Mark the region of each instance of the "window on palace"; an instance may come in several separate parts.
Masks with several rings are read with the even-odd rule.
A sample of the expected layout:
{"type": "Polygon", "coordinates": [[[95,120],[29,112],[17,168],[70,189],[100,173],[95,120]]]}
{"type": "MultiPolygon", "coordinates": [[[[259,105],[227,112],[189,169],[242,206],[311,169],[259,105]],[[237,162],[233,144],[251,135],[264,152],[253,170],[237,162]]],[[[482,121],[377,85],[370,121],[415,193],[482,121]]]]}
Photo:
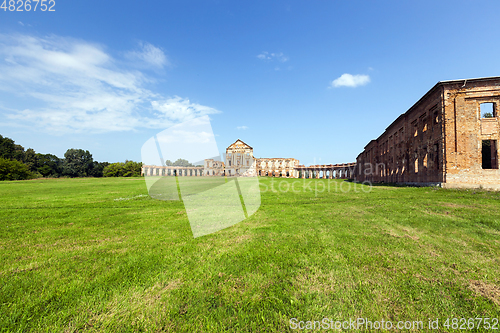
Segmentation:
{"type": "Polygon", "coordinates": [[[417,122],[416,120],[412,122],[414,134],[414,137],[418,136],[418,131],[417,122]]]}
{"type": "Polygon", "coordinates": [[[497,154],[497,140],[482,140],[482,169],[498,169],[497,154]]]}
{"type": "Polygon", "coordinates": [[[480,108],[481,118],[491,118],[496,117],[495,107],[494,103],[488,102],[490,103],[482,103],[480,104],[480,108]]]}
{"type": "Polygon", "coordinates": [[[418,153],[416,150],[414,153],[415,158],[414,165],[414,172],[417,173],[418,173],[418,164],[419,160],[418,157],[418,153]]]}
{"type": "Polygon", "coordinates": [[[437,143],[433,145],[433,147],[434,167],[436,169],[438,169],[439,165],[439,156],[438,145],[437,143]]]}

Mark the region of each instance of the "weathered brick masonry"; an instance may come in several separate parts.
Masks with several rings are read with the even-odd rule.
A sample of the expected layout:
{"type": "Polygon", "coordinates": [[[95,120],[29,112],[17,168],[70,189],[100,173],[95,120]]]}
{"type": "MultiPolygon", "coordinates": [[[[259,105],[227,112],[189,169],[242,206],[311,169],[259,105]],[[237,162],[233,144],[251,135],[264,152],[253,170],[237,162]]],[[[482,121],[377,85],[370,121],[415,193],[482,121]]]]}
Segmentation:
{"type": "Polygon", "coordinates": [[[375,140],[369,142],[362,153],[358,155],[355,174],[355,180],[362,181],[404,183],[420,185],[436,184],[445,187],[481,187],[495,189],[500,189],[500,173],[498,167],[499,118],[497,112],[500,108],[500,77],[485,78],[439,82],[405,113],[401,115],[375,140]],[[490,106],[492,111],[485,117],[480,113],[483,106],[490,106]]]}

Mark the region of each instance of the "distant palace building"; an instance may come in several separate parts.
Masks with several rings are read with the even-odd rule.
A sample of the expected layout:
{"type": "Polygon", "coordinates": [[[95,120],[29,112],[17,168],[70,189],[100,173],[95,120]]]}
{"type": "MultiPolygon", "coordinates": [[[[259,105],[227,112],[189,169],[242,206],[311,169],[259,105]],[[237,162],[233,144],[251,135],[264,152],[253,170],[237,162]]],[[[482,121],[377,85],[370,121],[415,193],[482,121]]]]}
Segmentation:
{"type": "Polygon", "coordinates": [[[254,158],[253,152],[253,148],[239,139],[226,149],[226,163],[209,159],[205,160],[205,175],[216,175],[239,176],[243,175],[252,176],[270,176],[296,178],[299,176],[294,167],[299,166],[299,160],[292,158],[254,158]]]}
{"type": "Polygon", "coordinates": [[[325,179],[340,178],[352,178],[352,174],[355,164],[353,163],[346,164],[305,166],[300,164],[299,160],[292,158],[254,158],[253,152],[253,148],[241,140],[238,139],[226,149],[226,153],[225,162],[219,161],[212,159],[205,159],[203,166],[188,167],[172,166],[160,166],[144,165],[142,168],[142,174],[146,176],[262,176],[292,178],[321,178],[325,179]]]}

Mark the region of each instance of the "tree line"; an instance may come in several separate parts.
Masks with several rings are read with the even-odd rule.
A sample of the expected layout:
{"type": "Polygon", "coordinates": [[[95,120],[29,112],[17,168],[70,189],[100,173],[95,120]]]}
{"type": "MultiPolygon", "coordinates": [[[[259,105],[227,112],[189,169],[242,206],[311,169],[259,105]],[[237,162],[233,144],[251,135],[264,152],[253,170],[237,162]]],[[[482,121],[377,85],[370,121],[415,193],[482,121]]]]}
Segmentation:
{"type": "MultiPolygon", "coordinates": [[[[88,150],[78,149],[68,149],[64,155],[64,159],[52,154],[45,154],[37,153],[31,148],[26,150],[20,145],[16,144],[14,140],[0,135],[0,180],[17,180],[41,178],[78,177],[136,177],[141,176],[142,163],[127,160],[123,162],[111,163],[94,161],[92,155],[88,150]]],[[[179,159],[174,162],[167,160],[164,165],[171,166],[191,167],[195,165],[184,159],[179,159]]]]}
{"type": "Polygon", "coordinates": [[[133,177],[141,175],[142,162],[129,161],[114,163],[94,161],[92,155],[88,150],[78,149],[68,149],[64,155],[64,159],[52,154],[45,154],[37,153],[31,148],[26,150],[20,145],[16,144],[14,140],[0,135],[0,180],[14,180],[29,179],[47,177],[53,178],[66,177],[133,177]]]}

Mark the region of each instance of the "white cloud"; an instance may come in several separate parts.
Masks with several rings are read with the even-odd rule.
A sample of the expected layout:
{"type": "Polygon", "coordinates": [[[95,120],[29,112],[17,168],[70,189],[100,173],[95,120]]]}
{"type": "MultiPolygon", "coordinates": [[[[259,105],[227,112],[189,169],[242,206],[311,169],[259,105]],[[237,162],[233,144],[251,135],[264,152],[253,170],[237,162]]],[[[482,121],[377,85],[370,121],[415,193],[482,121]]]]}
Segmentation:
{"type": "Polygon", "coordinates": [[[237,126],[237,129],[240,130],[245,130],[249,128],[246,126],[237,126]]]}
{"type": "MultiPolygon", "coordinates": [[[[55,36],[43,37],[35,37],[27,35],[17,35],[0,34],[0,89],[10,101],[14,98],[15,106],[5,100],[3,110],[8,121],[22,125],[39,127],[52,133],[75,132],[96,132],[127,131],[139,128],[164,128],[183,120],[206,114],[219,113],[216,109],[194,103],[177,96],[170,98],[146,89],[145,85],[152,80],[139,71],[124,68],[121,62],[109,55],[102,46],[79,40],[55,36]]],[[[153,45],[144,47],[143,59],[152,64],[161,65],[166,63],[153,45]]]]}
{"type": "Polygon", "coordinates": [[[368,84],[370,81],[370,77],[367,75],[354,75],[345,73],[338,78],[332,81],[332,82],[330,87],[343,87],[341,86],[350,87],[356,87],[368,84]]]}
{"type": "Polygon", "coordinates": [[[289,60],[289,58],[282,53],[270,53],[266,51],[265,51],[258,55],[257,56],[258,59],[271,61],[275,60],[279,62],[283,62],[283,63],[289,60]]]}
{"type": "Polygon", "coordinates": [[[162,68],[169,64],[167,57],[161,49],[149,43],[145,42],[140,42],[139,44],[140,50],[130,51],[126,53],[127,58],[133,61],[140,61],[147,65],[158,68],[162,68]]]}
{"type": "Polygon", "coordinates": [[[182,122],[197,117],[210,114],[220,113],[221,112],[213,108],[190,102],[189,99],[183,99],[178,96],[173,97],[175,98],[170,98],[163,101],[152,101],[151,104],[153,109],[160,112],[158,115],[159,117],[182,122]]]}

